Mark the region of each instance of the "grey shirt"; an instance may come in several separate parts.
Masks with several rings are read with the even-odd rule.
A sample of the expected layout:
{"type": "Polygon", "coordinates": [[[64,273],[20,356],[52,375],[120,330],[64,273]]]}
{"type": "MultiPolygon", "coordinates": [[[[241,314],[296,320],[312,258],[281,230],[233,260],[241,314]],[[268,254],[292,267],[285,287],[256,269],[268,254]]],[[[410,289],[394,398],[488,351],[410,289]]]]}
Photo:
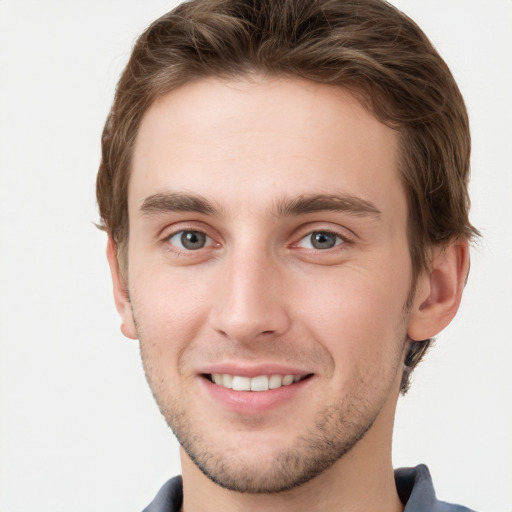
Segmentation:
{"type": "MultiPolygon", "coordinates": [[[[414,468],[402,468],[395,471],[395,480],[398,494],[401,500],[405,505],[404,512],[474,512],[463,506],[450,504],[437,500],[428,468],[424,465],[419,465],[414,468]]],[[[177,476],[165,483],[156,496],[152,503],[145,508],[143,512],[179,512],[183,502],[182,483],[181,477],[177,476]]]]}

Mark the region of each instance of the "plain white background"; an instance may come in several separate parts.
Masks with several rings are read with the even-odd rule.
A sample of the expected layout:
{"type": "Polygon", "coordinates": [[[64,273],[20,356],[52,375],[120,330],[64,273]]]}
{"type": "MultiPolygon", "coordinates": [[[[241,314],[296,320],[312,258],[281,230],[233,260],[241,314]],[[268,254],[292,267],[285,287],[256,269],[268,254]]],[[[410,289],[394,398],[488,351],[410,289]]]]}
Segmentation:
{"type": "MultiPolygon", "coordinates": [[[[105,235],[94,228],[97,217],[94,192],[101,129],[113,96],[114,87],[135,38],[149,22],[173,6],[175,1],[100,0],[0,0],[0,203],[1,207],[0,292],[0,512],[141,511],[167,478],[179,472],[178,450],[174,439],[154,405],[143,376],[136,342],[125,340],[120,333],[105,256],[105,235]]],[[[480,511],[512,512],[512,160],[512,0],[395,0],[396,4],[420,24],[449,64],[466,98],[473,129],[472,219],[484,236],[475,249],[470,279],[458,318],[439,336],[437,345],[417,372],[411,393],[399,402],[394,447],[394,464],[398,466],[428,463],[440,498],[463,503],[480,511]]]]}

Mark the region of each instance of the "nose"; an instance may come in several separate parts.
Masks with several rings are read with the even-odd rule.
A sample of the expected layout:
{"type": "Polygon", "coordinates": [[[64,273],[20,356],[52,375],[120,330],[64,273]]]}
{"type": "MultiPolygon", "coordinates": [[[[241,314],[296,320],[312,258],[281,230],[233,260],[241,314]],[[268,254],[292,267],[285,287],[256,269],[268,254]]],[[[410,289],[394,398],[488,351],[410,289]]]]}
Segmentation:
{"type": "Polygon", "coordinates": [[[218,282],[218,293],[215,294],[216,302],[212,310],[212,326],[216,331],[233,341],[240,343],[250,343],[254,341],[276,337],[284,333],[288,329],[290,320],[286,305],[286,288],[283,272],[276,261],[270,255],[263,253],[255,253],[249,254],[245,250],[240,253],[234,253],[223,262],[223,267],[218,282]]]}

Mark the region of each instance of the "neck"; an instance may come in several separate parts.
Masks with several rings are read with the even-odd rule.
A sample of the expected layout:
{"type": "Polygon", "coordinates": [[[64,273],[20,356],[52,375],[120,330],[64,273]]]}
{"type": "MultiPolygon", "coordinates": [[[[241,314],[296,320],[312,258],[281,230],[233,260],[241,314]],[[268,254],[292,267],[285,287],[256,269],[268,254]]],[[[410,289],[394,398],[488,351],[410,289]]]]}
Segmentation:
{"type": "Polygon", "coordinates": [[[306,511],[311,512],[350,512],[376,510],[383,512],[401,512],[404,508],[397,495],[391,459],[391,445],[392,429],[395,404],[386,404],[373,425],[355,447],[332,466],[308,482],[292,490],[270,494],[253,494],[233,492],[222,488],[208,479],[195,465],[182,449],[181,456],[184,487],[184,501],[183,512],[199,512],[207,509],[210,512],[233,512],[242,510],[249,512],[264,510],[270,512],[306,511]]]}
{"type": "MultiPolygon", "coordinates": [[[[184,468],[183,472],[184,490],[184,503],[183,512],[198,512],[206,509],[212,512],[233,512],[242,510],[249,512],[264,510],[268,512],[285,512],[292,511],[325,512],[329,511],[350,512],[376,510],[383,512],[401,512],[404,508],[397,495],[391,463],[383,470],[377,461],[372,468],[354,468],[349,472],[343,470],[339,462],[312,480],[290,491],[272,494],[243,494],[222,489],[201,474],[199,480],[203,479],[202,485],[196,486],[188,471],[184,468]]],[[[195,467],[191,472],[198,471],[195,467]]]]}

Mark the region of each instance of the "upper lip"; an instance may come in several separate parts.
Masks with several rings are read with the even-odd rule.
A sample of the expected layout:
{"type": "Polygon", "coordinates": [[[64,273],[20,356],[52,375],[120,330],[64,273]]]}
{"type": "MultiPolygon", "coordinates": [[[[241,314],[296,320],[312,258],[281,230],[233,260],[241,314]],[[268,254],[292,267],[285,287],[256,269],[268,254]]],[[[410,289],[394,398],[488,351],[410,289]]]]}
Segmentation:
{"type": "Polygon", "coordinates": [[[272,363],[264,364],[247,364],[227,362],[206,365],[199,370],[198,374],[227,374],[248,377],[252,378],[263,375],[284,375],[305,376],[311,374],[312,372],[296,367],[288,365],[272,363]]]}

